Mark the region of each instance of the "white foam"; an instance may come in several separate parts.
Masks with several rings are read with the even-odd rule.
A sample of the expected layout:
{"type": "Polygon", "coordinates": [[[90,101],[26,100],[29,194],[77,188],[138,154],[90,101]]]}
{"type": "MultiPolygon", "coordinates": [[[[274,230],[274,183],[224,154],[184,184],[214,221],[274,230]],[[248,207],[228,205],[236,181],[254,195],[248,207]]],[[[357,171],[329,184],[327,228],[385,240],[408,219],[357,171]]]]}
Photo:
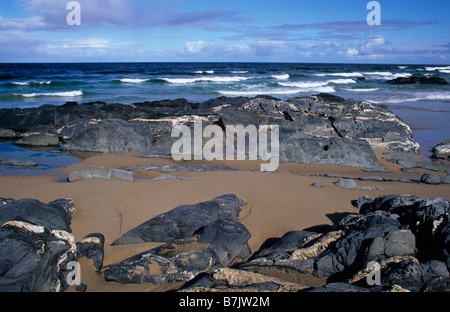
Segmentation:
{"type": "Polygon", "coordinates": [[[313,88],[326,86],[329,83],[327,82],[320,82],[307,81],[303,82],[279,82],[278,84],[282,86],[289,87],[304,88],[308,89],[313,88]]]}
{"type": "Polygon", "coordinates": [[[334,80],[329,80],[328,83],[341,84],[345,84],[358,83],[355,80],[351,79],[332,79],[334,80]]]}
{"type": "Polygon", "coordinates": [[[209,70],[205,71],[197,70],[199,71],[195,71],[194,73],[199,74],[214,74],[214,70],[209,70]]]}
{"type": "Polygon", "coordinates": [[[364,75],[369,76],[370,76],[371,79],[385,79],[383,80],[399,78],[401,77],[405,79],[413,75],[410,73],[402,73],[382,72],[365,72],[364,75]]]}
{"type": "Polygon", "coordinates": [[[279,89],[275,89],[245,90],[224,90],[218,91],[218,93],[227,96],[246,96],[267,95],[285,95],[302,93],[309,92],[321,92],[332,93],[336,91],[333,87],[320,86],[322,87],[301,88],[279,89]]]}
{"type": "Polygon", "coordinates": [[[145,79],[129,78],[124,78],[119,80],[123,83],[142,83],[148,81],[149,81],[149,79],[145,79]]]}
{"type": "Polygon", "coordinates": [[[231,73],[236,74],[244,74],[249,72],[244,70],[243,70],[241,71],[231,71],[231,73]]]}
{"type": "Polygon", "coordinates": [[[450,66],[446,66],[444,67],[425,67],[425,70],[429,71],[442,70],[450,70],[450,66]]]}
{"type": "Polygon", "coordinates": [[[443,69],[438,70],[442,73],[450,74],[450,70],[444,69],[443,69]]]}
{"type": "Polygon", "coordinates": [[[343,89],[346,91],[357,92],[370,92],[380,90],[377,88],[354,88],[356,89],[348,88],[343,89]]]}
{"type": "Polygon", "coordinates": [[[13,94],[15,95],[24,96],[22,97],[28,98],[42,96],[46,96],[65,97],[73,97],[82,96],[83,94],[84,93],[80,90],[75,91],[58,92],[48,93],[39,93],[19,94],[13,94]]]}
{"type": "Polygon", "coordinates": [[[270,77],[280,80],[287,80],[291,77],[290,76],[289,74],[283,74],[279,75],[273,75],[270,77]]]}
{"type": "Polygon", "coordinates": [[[359,72],[345,73],[341,72],[343,73],[325,73],[315,74],[313,75],[321,77],[329,76],[333,76],[350,77],[364,77],[364,75],[363,74],[359,72]]]}
{"type": "Polygon", "coordinates": [[[408,66],[398,66],[399,69],[404,69],[408,68],[408,66]]]}
{"type": "Polygon", "coordinates": [[[35,84],[43,85],[45,84],[47,85],[51,84],[51,81],[26,81],[24,82],[11,82],[11,84],[22,86],[25,86],[35,84]]]}
{"type": "Polygon", "coordinates": [[[206,77],[186,78],[159,78],[162,80],[175,84],[188,84],[198,82],[215,82],[220,83],[237,82],[249,79],[249,77],[227,76],[214,76],[210,77],[206,77]]]}

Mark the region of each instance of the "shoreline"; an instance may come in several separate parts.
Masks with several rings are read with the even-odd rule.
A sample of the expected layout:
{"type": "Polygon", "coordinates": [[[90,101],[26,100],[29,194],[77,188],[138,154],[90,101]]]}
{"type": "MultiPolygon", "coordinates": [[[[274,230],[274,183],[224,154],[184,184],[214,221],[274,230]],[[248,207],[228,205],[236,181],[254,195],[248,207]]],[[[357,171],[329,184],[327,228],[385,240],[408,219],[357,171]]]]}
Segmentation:
{"type": "MultiPolygon", "coordinates": [[[[421,198],[434,197],[448,197],[448,184],[434,185],[404,183],[400,182],[357,181],[358,185],[379,187],[384,190],[360,190],[340,188],[334,185],[318,188],[309,186],[315,182],[334,182],[337,178],[318,176],[325,173],[346,174],[354,179],[373,174],[363,171],[358,167],[344,167],[333,165],[321,165],[290,163],[281,163],[278,171],[272,173],[252,171],[259,168],[259,161],[189,161],[180,163],[184,165],[224,165],[245,169],[240,171],[188,172],[175,172],[170,174],[184,177],[189,180],[175,180],[151,181],[161,173],[135,169],[135,181],[131,182],[113,178],[109,180],[97,179],[87,179],[74,182],[57,182],[54,175],[46,175],[31,177],[0,177],[0,185],[3,197],[16,199],[35,198],[45,203],[60,198],[70,198],[74,200],[76,210],[72,217],[72,233],[77,241],[89,233],[100,232],[105,236],[105,256],[104,265],[115,263],[143,251],[156,247],[159,243],[145,243],[133,245],[110,246],[113,241],[132,228],[159,214],[170,210],[179,205],[205,201],[224,194],[233,193],[244,199],[247,203],[240,215],[239,221],[246,226],[252,235],[248,242],[252,252],[256,252],[267,239],[279,237],[290,231],[324,227],[328,228],[341,217],[348,213],[357,213],[357,209],[351,205],[351,201],[366,195],[373,197],[390,194],[406,194],[415,195],[421,198]]],[[[102,274],[96,274],[91,261],[84,258],[80,260],[82,270],[81,281],[89,286],[87,291],[150,291],[155,292],[172,290],[181,287],[184,283],[174,283],[155,285],[149,283],[139,284],[121,284],[105,281],[102,274]]],[[[172,160],[155,158],[140,158],[134,153],[125,153],[121,155],[107,154],[94,155],[73,166],[56,171],[65,175],[76,170],[92,166],[100,166],[119,169],[135,165],[152,164],[181,164],[172,160]]],[[[385,177],[403,177],[411,179],[419,179],[427,170],[417,169],[418,173],[405,173],[399,170],[401,166],[389,162],[381,158],[385,150],[375,150],[376,155],[388,172],[375,174],[385,177]]],[[[67,291],[74,291],[74,287],[70,287],[67,291]]]]}

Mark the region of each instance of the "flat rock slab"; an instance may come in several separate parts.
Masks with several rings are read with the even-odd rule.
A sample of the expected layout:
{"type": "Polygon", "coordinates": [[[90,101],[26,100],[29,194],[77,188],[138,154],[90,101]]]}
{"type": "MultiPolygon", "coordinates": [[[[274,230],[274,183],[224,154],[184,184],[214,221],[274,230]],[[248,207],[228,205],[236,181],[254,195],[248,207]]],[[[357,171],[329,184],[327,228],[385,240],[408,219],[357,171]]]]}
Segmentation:
{"type": "Polygon", "coordinates": [[[77,171],[70,173],[68,178],[69,182],[73,182],[78,180],[85,179],[100,178],[104,179],[109,180],[114,177],[124,180],[130,181],[134,181],[134,174],[130,171],[118,169],[113,169],[101,167],[88,167],[77,171]]]}

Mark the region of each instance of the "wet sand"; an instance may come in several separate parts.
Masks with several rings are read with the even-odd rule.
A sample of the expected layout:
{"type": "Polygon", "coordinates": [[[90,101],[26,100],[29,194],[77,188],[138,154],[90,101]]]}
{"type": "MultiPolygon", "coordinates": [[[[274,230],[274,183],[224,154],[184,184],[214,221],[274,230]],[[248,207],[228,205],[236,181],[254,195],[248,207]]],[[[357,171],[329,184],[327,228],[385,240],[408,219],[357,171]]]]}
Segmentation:
{"type": "MultiPolygon", "coordinates": [[[[105,237],[105,256],[104,265],[112,264],[159,245],[159,243],[149,243],[130,245],[111,246],[112,242],[129,230],[161,213],[166,212],[181,204],[191,204],[209,200],[217,196],[229,193],[236,194],[247,202],[240,215],[240,222],[246,226],[252,235],[248,243],[254,253],[267,239],[280,237],[288,231],[329,227],[347,213],[355,213],[359,211],[351,205],[351,201],[365,195],[373,197],[390,194],[409,194],[421,197],[450,197],[450,185],[430,185],[415,183],[364,181],[356,181],[359,186],[367,185],[383,188],[383,190],[364,190],[344,189],[333,185],[315,189],[309,185],[315,182],[334,182],[338,179],[311,175],[328,173],[345,174],[353,178],[371,175],[377,175],[385,177],[403,177],[417,181],[426,170],[417,169],[418,173],[404,173],[399,170],[401,166],[384,161],[381,154],[387,151],[375,151],[380,161],[388,169],[389,173],[371,172],[362,172],[361,168],[343,167],[332,165],[311,165],[291,163],[281,164],[277,172],[271,173],[258,171],[260,163],[256,161],[219,161],[203,162],[199,161],[177,162],[168,159],[140,158],[133,154],[113,155],[95,155],[71,167],[59,170],[58,174],[68,174],[73,171],[90,166],[100,166],[112,168],[125,168],[130,166],[148,164],[201,165],[225,165],[247,169],[242,171],[186,172],[175,172],[170,174],[188,178],[188,180],[169,180],[151,181],[162,173],[145,170],[134,170],[135,182],[130,182],[114,178],[110,180],[96,179],[89,179],[72,182],[58,182],[59,177],[55,175],[46,175],[31,177],[0,177],[1,196],[14,199],[33,198],[46,202],[61,198],[73,198],[76,211],[72,216],[71,228],[76,240],[81,240],[85,235],[95,232],[101,232],[105,237]]],[[[87,291],[164,291],[179,288],[183,283],[175,283],[160,285],[145,283],[141,285],[131,284],[126,285],[104,281],[103,274],[96,274],[91,260],[83,258],[81,262],[81,282],[88,285],[87,291]]]]}

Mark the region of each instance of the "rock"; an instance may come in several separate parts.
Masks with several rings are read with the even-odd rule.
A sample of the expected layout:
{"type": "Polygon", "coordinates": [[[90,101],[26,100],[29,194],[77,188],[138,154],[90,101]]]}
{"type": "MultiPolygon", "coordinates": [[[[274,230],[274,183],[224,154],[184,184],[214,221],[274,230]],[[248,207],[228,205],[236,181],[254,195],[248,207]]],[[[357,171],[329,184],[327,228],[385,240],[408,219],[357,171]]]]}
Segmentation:
{"type": "Polygon", "coordinates": [[[353,189],[357,188],[357,185],[355,180],[351,179],[344,179],[340,178],[342,179],[337,179],[339,180],[335,183],[336,185],[337,186],[348,189],[353,189]]]}
{"type": "Polygon", "coordinates": [[[18,145],[37,146],[59,146],[59,139],[58,135],[54,129],[49,125],[41,125],[33,127],[23,134],[21,139],[17,140],[14,144],[18,145]]]}
{"type": "Polygon", "coordinates": [[[8,221],[20,221],[35,225],[42,226],[50,230],[62,230],[70,233],[71,214],[74,212],[74,204],[72,199],[62,199],[45,204],[34,199],[22,199],[5,204],[0,206],[0,224],[3,224],[8,221]]]}
{"type": "Polygon", "coordinates": [[[409,77],[399,77],[392,80],[385,81],[387,82],[385,83],[396,84],[431,84],[446,85],[448,84],[446,80],[442,78],[438,77],[426,77],[413,76],[409,77]]]}
{"type": "Polygon", "coordinates": [[[77,251],[77,259],[84,257],[94,260],[94,265],[98,273],[100,272],[103,266],[104,254],[104,238],[103,234],[99,233],[92,233],[87,235],[80,241],[76,243],[77,251]]]}
{"type": "Polygon", "coordinates": [[[450,174],[446,174],[448,175],[441,177],[441,183],[446,184],[450,184],[450,174]]]}
{"type": "Polygon", "coordinates": [[[5,292],[59,292],[68,289],[68,276],[71,272],[69,265],[71,261],[76,261],[76,248],[73,236],[68,232],[61,230],[52,230],[40,225],[35,225],[21,221],[8,221],[2,224],[0,231],[0,291],[5,292]]]}
{"type": "Polygon", "coordinates": [[[294,283],[281,280],[277,278],[252,272],[228,268],[220,268],[205,276],[186,288],[181,289],[182,292],[218,292],[223,291],[227,292],[234,291],[245,291],[258,292],[262,291],[281,292],[296,292],[305,289],[307,287],[294,283]]]}
{"type": "Polygon", "coordinates": [[[161,246],[137,255],[116,264],[109,265],[105,273],[105,279],[108,281],[115,281],[121,283],[141,283],[145,282],[160,283],[179,281],[190,281],[199,274],[213,269],[217,267],[226,267],[237,257],[243,254],[247,254],[248,246],[247,242],[251,235],[245,227],[237,221],[229,220],[217,220],[202,228],[195,234],[197,243],[208,245],[203,249],[193,248],[183,252],[177,253],[173,250],[180,244],[185,244],[189,245],[189,241],[184,242],[180,241],[161,246]],[[168,255],[174,252],[177,254],[169,257],[168,255]]]}
{"type": "Polygon", "coordinates": [[[450,157],[450,140],[446,140],[438,144],[433,148],[432,153],[432,158],[438,158],[445,159],[450,157]]]}
{"type": "Polygon", "coordinates": [[[349,292],[367,292],[371,291],[367,289],[362,287],[357,286],[342,282],[336,282],[334,283],[328,283],[322,287],[318,287],[305,290],[305,292],[342,292],[340,293],[349,292]]]}
{"type": "MultiPolygon", "coordinates": [[[[374,148],[418,152],[419,146],[414,140],[410,128],[391,112],[387,106],[345,99],[327,94],[319,94],[312,96],[292,98],[286,101],[267,96],[231,98],[222,97],[201,103],[190,103],[184,99],[137,103],[128,105],[97,102],[81,104],[70,102],[60,106],[45,105],[37,108],[17,109],[0,109],[0,128],[23,132],[31,131],[33,127],[46,126],[54,129],[63,142],[62,150],[97,152],[131,152],[138,153],[145,157],[170,157],[173,140],[170,135],[174,126],[182,124],[192,127],[192,120],[197,117],[202,119],[205,125],[219,124],[225,132],[226,126],[236,124],[260,126],[265,125],[278,125],[280,132],[280,161],[287,162],[311,163],[361,167],[377,171],[381,167],[372,150],[374,148]]],[[[45,140],[44,132],[40,131],[40,138],[34,138],[42,144],[49,144],[45,140]]]]}
{"type": "Polygon", "coordinates": [[[21,167],[34,167],[39,165],[35,162],[29,160],[15,159],[6,159],[0,158],[0,165],[8,166],[21,167]]]}
{"type": "Polygon", "coordinates": [[[149,220],[129,231],[111,244],[116,245],[131,243],[154,242],[172,242],[179,239],[183,239],[191,237],[195,232],[207,225],[217,220],[236,220],[245,202],[235,195],[229,194],[220,196],[209,201],[190,205],[182,205],[177,207],[166,213],[159,215],[154,218],[149,220]]]}
{"type": "Polygon", "coordinates": [[[69,199],[59,199],[46,204],[33,199],[11,200],[3,199],[0,208],[0,266],[0,292],[56,292],[63,291],[69,287],[68,277],[71,272],[70,261],[76,261],[76,246],[70,227],[71,214],[75,211],[73,201],[69,199]]]}
{"type": "Polygon", "coordinates": [[[8,140],[13,139],[17,139],[21,137],[21,134],[17,132],[10,129],[8,129],[0,128],[0,139],[6,139],[8,140]]]}
{"type": "Polygon", "coordinates": [[[421,178],[421,182],[428,184],[439,184],[441,183],[441,179],[438,175],[430,173],[425,173],[421,178]]]}
{"type": "Polygon", "coordinates": [[[83,130],[81,131],[76,131],[69,141],[62,146],[62,150],[69,151],[105,152],[128,152],[143,153],[149,148],[151,138],[142,135],[128,122],[118,119],[107,119],[96,122],[92,121],[86,124],[82,124],[83,130]]]}
{"type": "Polygon", "coordinates": [[[101,167],[87,167],[70,173],[68,177],[69,182],[72,182],[83,179],[101,178],[104,179],[109,180],[114,177],[124,180],[130,181],[134,181],[134,176],[132,172],[127,170],[113,169],[101,167]]]}

